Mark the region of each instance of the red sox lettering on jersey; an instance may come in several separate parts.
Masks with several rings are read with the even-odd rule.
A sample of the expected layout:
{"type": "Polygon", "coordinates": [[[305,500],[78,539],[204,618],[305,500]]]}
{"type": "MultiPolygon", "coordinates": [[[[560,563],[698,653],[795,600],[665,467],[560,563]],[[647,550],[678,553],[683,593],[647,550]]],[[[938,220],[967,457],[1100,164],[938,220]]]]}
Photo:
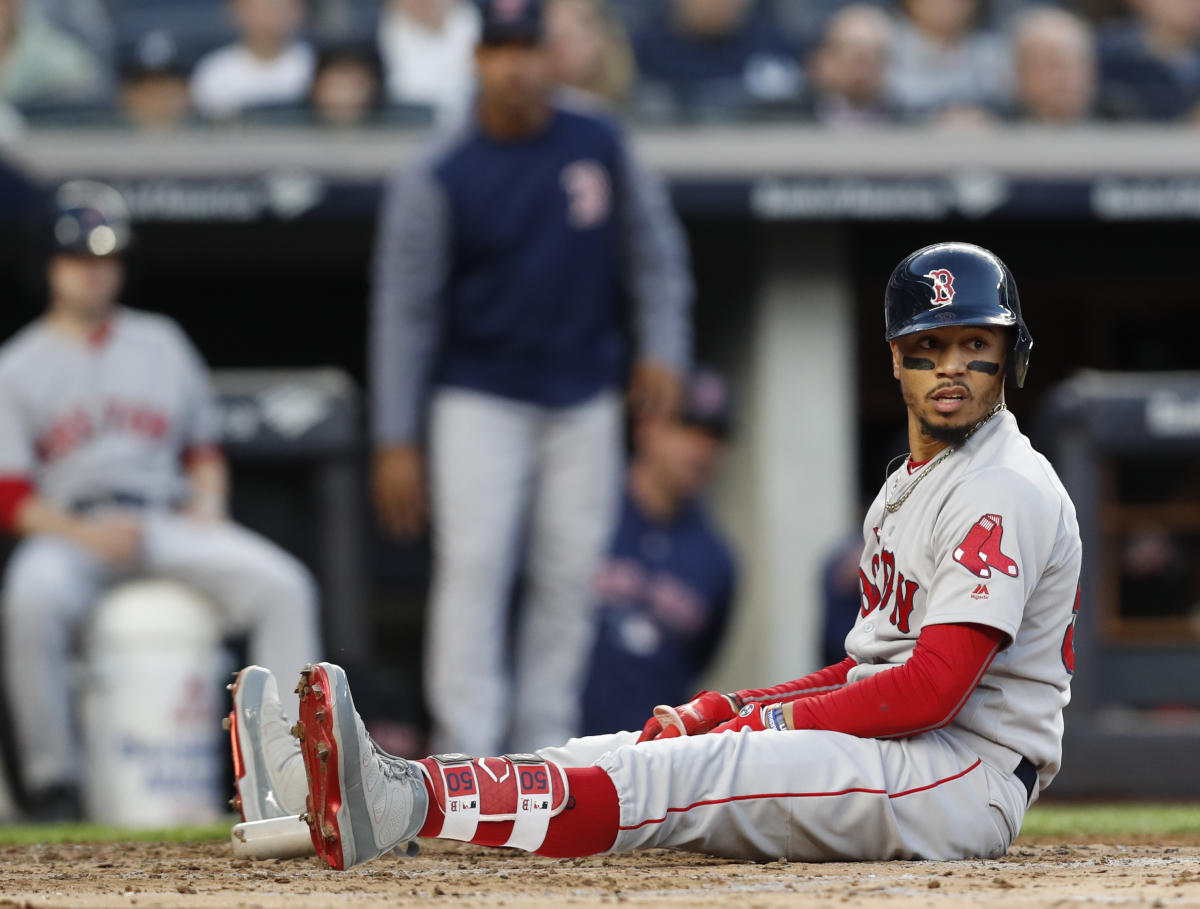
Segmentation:
{"type": "Polygon", "coordinates": [[[47,462],[57,460],[98,435],[110,432],[126,432],[152,440],[162,439],[168,432],[171,423],[166,413],[154,404],[126,400],[110,399],[103,407],[99,422],[85,410],[75,407],[60,416],[53,418],[49,426],[33,443],[39,460],[47,462]]]}
{"type": "Polygon", "coordinates": [[[914,598],[920,586],[916,581],[906,578],[902,572],[897,572],[895,554],[885,549],[870,559],[872,579],[868,579],[863,569],[858,569],[862,601],[861,614],[864,618],[877,607],[887,608],[888,604],[892,604],[889,620],[901,632],[907,634],[910,630],[910,617],[914,608],[914,598]],[[893,589],[895,593],[893,602],[893,589]]]}

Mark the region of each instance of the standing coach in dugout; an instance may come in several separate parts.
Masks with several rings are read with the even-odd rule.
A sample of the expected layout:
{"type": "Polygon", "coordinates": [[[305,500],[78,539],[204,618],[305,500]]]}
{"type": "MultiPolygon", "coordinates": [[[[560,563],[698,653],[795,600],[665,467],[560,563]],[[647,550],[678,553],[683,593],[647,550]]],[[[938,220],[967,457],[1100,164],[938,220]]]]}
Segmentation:
{"type": "Polygon", "coordinates": [[[554,100],[540,6],[535,0],[486,0],[476,58],[479,93],[470,121],[438,142],[394,181],[384,202],[375,255],[370,343],[375,447],[374,498],[383,528],[398,536],[414,536],[432,517],[434,562],[425,659],[425,678],[436,750],[488,754],[564,740],[576,731],[579,691],[590,642],[589,584],[616,517],[622,451],[620,386],[628,372],[630,403],[645,414],[673,412],[690,355],[691,282],[684,238],[662,186],[638,166],[617,124],[595,112],[569,109],[554,100]],[[526,582],[511,662],[506,659],[507,605],[513,580],[520,569],[526,582]],[[627,320],[638,349],[627,351],[627,320]]]}

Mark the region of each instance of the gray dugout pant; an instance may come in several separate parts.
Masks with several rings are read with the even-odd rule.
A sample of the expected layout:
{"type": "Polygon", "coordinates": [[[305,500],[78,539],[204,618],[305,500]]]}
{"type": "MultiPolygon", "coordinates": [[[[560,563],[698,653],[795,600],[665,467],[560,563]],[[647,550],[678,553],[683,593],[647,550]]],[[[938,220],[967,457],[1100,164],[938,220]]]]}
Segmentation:
{"type": "Polygon", "coordinates": [[[549,741],[563,741],[577,732],[582,683],[593,640],[594,574],[614,530],[623,452],[621,400],[615,392],[605,392],[573,407],[547,408],[469,390],[444,387],[431,400],[429,451],[434,560],[425,649],[426,698],[433,717],[433,750],[481,755],[530,750],[549,741]],[[511,661],[508,657],[508,607],[515,575],[523,567],[525,584],[511,661]]]}

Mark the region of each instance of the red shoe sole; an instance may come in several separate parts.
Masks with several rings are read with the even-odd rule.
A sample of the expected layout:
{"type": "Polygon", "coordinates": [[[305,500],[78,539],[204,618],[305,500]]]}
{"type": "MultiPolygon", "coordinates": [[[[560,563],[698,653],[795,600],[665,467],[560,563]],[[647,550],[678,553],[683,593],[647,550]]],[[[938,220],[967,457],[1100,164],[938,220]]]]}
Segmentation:
{"type": "Polygon", "coordinates": [[[332,731],[332,715],[329,678],[321,665],[309,665],[303,670],[296,692],[300,696],[299,721],[292,731],[300,742],[308,782],[307,819],[313,844],[318,855],[334,870],[345,870],[338,819],[342,803],[338,769],[338,747],[332,731]]]}
{"type": "Polygon", "coordinates": [[[229,802],[230,806],[239,812],[243,823],[246,819],[240,793],[240,787],[236,786],[244,776],[246,772],[241,753],[238,729],[236,698],[239,684],[241,680],[241,672],[236,672],[234,676],[234,682],[227,686],[232,696],[235,707],[222,722],[223,728],[229,732],[236,791],[234,796],[229,802]]]}

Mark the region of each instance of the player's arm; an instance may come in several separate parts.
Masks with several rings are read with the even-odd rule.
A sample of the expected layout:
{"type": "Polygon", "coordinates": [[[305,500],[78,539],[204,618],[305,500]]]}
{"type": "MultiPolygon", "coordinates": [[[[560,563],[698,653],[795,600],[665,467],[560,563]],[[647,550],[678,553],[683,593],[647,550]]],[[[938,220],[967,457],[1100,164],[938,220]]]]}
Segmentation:
{"type": "Polygon", "coordinates": [[[826,693],[746,706],[737,718],[716,728],[714,732],[769,729],[818,729],[840,732],[860,737],[889,738],[908,737],[940,728],[953,721],[1008,638],[1002,630],[979,624],[946,624],[926,626],[919,635],[912,655],[905,663],[826,693]]]}
{"type": "Polygon", "coordinates": [[[76,515],[61,508],[39,495],[26,478],[6,477],[0,480],[0,521],[5,529],[18,536],[53,535],[69,540],[110,562],[121,563],[133,560],[140,550],[142,536],[140,522],[130,514],[116,513],[88,517],[76,515]]]}
{"type": "Polygon", "coordinates": [[[194,447],[185,452],[185,467],[189,488],[189,498],[184,510],[187,514],[201,520],[222,520],[227,516],[230,478],[227,460],[218,446],[210,444],[194,447]]]}
{"type": "Polygon", "coordinates": [[[827,692],[845,685],[848,672],[857,663],[849,656],[840,663],[830,666],[804,677],[769,688],[743,690],[726,694],[709,691],[701,691],[689,703],[675,707],[659,705],[643,728],[638,742],[707,733],[736,718],[748,704],[757,709],[760,704],[807,697],[827,692]]]}
{"type": "Polygon", "coordinates": [[[369,337],[369,360],[374,443],[373,500],[383,529],[397,535],[414,536],[423,530],[427,516],[424,464],[419,439],[427,388],[441,332],[439,299],[449,270],[450,211],[441,188],[423,163],[407,171],[389,186],[381,213],[373,263],[369,337]]]}
{"type": "Polygon", "coordinates": [[[681,394],[682,375],[689,369],[691,357],[691,309],[694,290],[686,239],[662,181],[642,167],[627,145],[623,145],[622,171],[617,179],[627,273],[626,283],[635,306],[635,326],[639,349],[629,385],[630,404],[643,414],[673,413],[681,394]]]}

